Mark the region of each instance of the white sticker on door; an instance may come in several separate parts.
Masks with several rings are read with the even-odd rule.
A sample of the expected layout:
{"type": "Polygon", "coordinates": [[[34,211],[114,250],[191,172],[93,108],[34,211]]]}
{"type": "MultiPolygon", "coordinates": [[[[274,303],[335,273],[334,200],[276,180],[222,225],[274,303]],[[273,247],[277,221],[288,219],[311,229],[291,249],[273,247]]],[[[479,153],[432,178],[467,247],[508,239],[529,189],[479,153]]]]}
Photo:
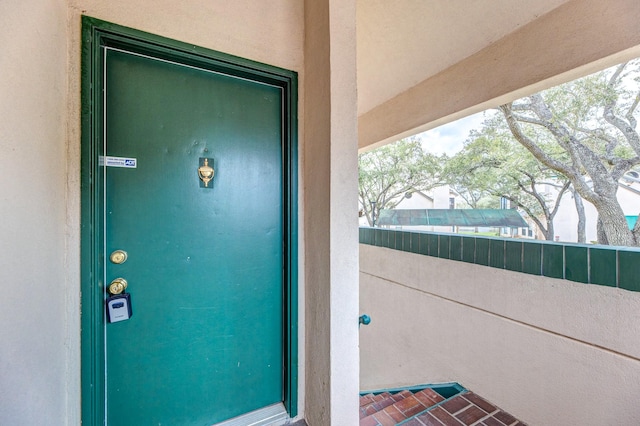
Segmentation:
{"type": "Polygon", "coordinates": [[[137,168],[137,159],[135,158],[118,157],[110,156],[105,156],[107,157],[99,156],[99,162],[100,166],[114,167],[133,168],[137,168]]]}

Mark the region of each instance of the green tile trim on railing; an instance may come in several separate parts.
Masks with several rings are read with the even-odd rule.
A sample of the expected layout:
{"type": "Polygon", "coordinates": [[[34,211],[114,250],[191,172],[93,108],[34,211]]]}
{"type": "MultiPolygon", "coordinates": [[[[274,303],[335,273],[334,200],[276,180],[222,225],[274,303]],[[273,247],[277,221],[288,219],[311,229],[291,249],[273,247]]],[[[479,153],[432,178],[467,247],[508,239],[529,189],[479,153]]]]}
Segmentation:
{"type": "Polygon", "coordinates": [[[542,251],[543,243],[536,241],[528,241],[527,244],[523,244],[523,251],[522,255],[523,263],[523,267],[522,272],[534,275],[542,275],[542,251]]]}
{"type": "Polygon", "coordinates": [[[506,241],[502,239],[493,239],[489,241],[489,266],[496,268],[504,269],[505,261],[505,251],[504,246],[506,241]]]}
{"type": "Polygon", "coordinates": [[[407,251],[411,251],[411,233],[409,232],[402,232],[402,250],[407,251]]]}
{"type": "Polygon", "coordinates": [[[410,233],[411,243],[411,247],[410,251],[414,253],[419,253],[419,247],[420,249],[419,240],[420,235],[415,233],[410,233]]]}
{"type": "Polygon", "coordinates": [[[447,234],[443,234],[438,236],[438,257],[446,259],[450,259],[450,235],[447,234]]]}
{"type": "Polygon", "coordinates": [[[464,237],[462,240],[462,261],[469,263],[475,263],[476,239],[468,237],[464,237]]]}
{"type": "Polygon", "coordinates": [[[551,278],[564,278],[564,245],[556,243],[548,243],[542,245],[542,275],[551,278]]]}
{"type": "Polygon", "coordinates": [[[618,251],[618,286],[627,290],[634,291],[640,291],[640,251],[618,251]]]}
{"type": "Polygon", "coordinates": [[[582,246],[565,246],[564,269],[565,279],[578,282],[585,283],[589,283],[589,248],[582,246]]]}
{"type": "Polygon", "coordinates": [[[523,242],[520,240],[505,240],[505,269],[517,272],[523,272],[523,242]]]}
{"type": "Polygon", "coordinates": [[[459,261],[462,260],[462,237],[457,235],[452,235],[450,238],[450,257],[449,255],[450,260],[455,260],[459,261]]]}
{"type": "MultiPolygon", "coordinates": [[[[489,266],[489,260],[490,240],[487,238],[472,237],[475,239],[475,263],[480,265],[489,266]]],[[[470,238],[469,236],[464,238],[470,238]]]]}
{"type": "Polygon", "coordinates": [[[439,235],[435,234],[428,234],[427,237],[428,251],[430,256],[438,257],[439,253],[439,235]]]}
{"type": "Polygon", "coordinates": [[[617,287],[617,251],[613,249],[598,247],[589,248],[590,278],[590,283],[617,287]]]}
{"type": "Polygon", "coordinates": [[[359,231],[359,243],[400,250],[417,254],[464,262],[535,275],[568,280],[579,283],[592,284],[615,287],[631,291],[640,292],[640,248],[577,244],[521,239],[515,239],[417,231],[407,231],[362,227],[359,231]]]}

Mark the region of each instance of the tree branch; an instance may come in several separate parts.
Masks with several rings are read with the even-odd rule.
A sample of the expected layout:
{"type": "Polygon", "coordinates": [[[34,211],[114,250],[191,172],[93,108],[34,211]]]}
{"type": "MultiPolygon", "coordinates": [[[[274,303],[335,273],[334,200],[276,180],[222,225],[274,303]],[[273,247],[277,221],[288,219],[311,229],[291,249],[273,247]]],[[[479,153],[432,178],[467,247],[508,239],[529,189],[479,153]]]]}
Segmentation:
{"type": "Polygon", "coordinates": [[[626,117],[629,123],[632,128],[636,128],[637,126],[637,121],[633,114],[634,114],[635,110],[640,102],[640,93],[638,93],[635,98],[634,101],[627,112],[626,117]]]}
{"type": "Polygon", "coordinates": [[[513,197],[509,195],[500,195],[505,198],[515,203],[519,207],[524,210],[527,215],[532,219],[543,233],[548,240],[548,229],[532,211],[527,206],[523,204],[513,197]]]}
{"type": "Polygon", "coordinates": [[[548,155],[532,140],[525,135],[511,110],[511,104],[506,104],[499,107],[503,114],[511,131],[516,139],[537,159],[542,163],[549,168],[565,175],[573,182],[575,187],[580,188],[581,192],[585,194],[583,197],[591,201],[597,199],[598,195],[593,192],[586,184],[583,180],[581,174],[576,170],[563,163],[552,158],[548,155]]]}
{"type": "Polygon", "coordinates": [[[585,145],[581,143],[565,128],[559,124],[555,124],[553,120],[553,115],[544,102],[540,93],[530,96],[535,113],[544,120],[542,125],[551,132],[559,143],[566,148],[573,161],[577,166],[585,168],[590,176],[606,174],[607,171],[600,161],[599,156],[585,145]]]}
{"type": "MultiPolygon", "coordinates": [[[[638,155],[640,155],[640,137],[635,130],[635,126],[632,126],[630,122],[623,119],[615,114],[615,108],[618,98],[617,94],[614,89],[614,87],[618,82],[620,76],[627,63],[624,63],[617,67],[617,69],[607,83],[608,88],[616,93],[615,97],[611,97],[604,107],[604,111],[603,118],[609,123],[619,130],[624,136],[633,150],[638,155]]],[[[632,118],[633,110],[637,105],[638,100],[636,95],[636,100],[627,114],[628,117],[631,113],[632,118]]]]}

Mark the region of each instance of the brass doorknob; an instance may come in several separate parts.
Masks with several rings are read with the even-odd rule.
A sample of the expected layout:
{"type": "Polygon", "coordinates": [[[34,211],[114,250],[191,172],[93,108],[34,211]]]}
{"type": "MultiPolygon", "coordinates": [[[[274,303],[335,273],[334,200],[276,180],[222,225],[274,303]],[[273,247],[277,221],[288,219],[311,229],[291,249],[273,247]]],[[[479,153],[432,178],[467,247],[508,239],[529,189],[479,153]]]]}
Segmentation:
{"type": "Polygon", "coordinates": [[[127,287],[128,283],[127,282],[124,278],[115,278],[110,284],[108,288],[110,294],[114,295],[122,293],[127,287]]]}

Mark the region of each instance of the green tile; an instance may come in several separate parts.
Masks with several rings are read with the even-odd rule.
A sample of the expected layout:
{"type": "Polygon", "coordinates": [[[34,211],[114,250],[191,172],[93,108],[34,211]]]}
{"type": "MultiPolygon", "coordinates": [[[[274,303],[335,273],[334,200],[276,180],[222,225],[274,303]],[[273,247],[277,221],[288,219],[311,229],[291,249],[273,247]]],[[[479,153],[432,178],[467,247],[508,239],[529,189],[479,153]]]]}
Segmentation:
{"type": "Polygon", "coordinates": [[[411,246],[411,233],[409,232],[402,232],[402,248],[400,248],[404,251],[410,252],[411,246]]]}
{"type": "Polygon", "coordinates": [[[450,259],[459,261],[462,260],[462,237],[460,236],[450,236],[450,259]]]}
{"type": "Polygon", "coordinates": [[[542,244],[537,242],[527,241],[523,243],[523,259],[522,272],[535,275],[542,275],[542,244]]]}
{"type": "Polygon", "coordinates": [[[387,230],[383,230],[382,233],[382,246],[385,247],[390,248],[394,248],[395,242],[394,231],[387,230]]]}
{"type": "Polygon", "coordinates": [[[588,261],[588,248],[583,246],[565,245],[565,279],[578,282],[585,283],[589,283],[589,278],[588,274],[589,270],[588,261]]]}
{"type": "Polygon", "coordinates": [[[375,231],[372,229],[366,229],[366,240],[367,244],[373,245],[374,243],[374,235],[375,231]]]}
{"type": "Polygon", "coordinates": [[[374,240],[375,245],[383,247],[383,236],[385,236],[388,242],[388,236],[383,230],[379,229],[375,229],[374,240]]]}
{"type": "Polygon", "coordinates": [[[491,239],[489,242],[489,266],[497,268],[503,269],[505,264],[505,241],[501,240],[491,239]]]}
{"type": "Polygon", "coordinates": [[[619,287],[627,290],[639,292],[640,290],[640,251],[636,250],[620,250],[618,253],[618,271],[619,275],[618,279],[619,287]]]}
{"type": "Polygon", "coordinates": [[[558,278],[562,279],[564,276],[564,247],[559,244],[552,244],[548,243],[542,245],[542,275],[552,278],[558,278]]]}
{"type": "Polygon", "coordinates": [[[462,260],[469,263],[474,263],[475,261],[476,237],[468,237],[464,236],[466,237],[462,237],[462,260]]]}
{"type": "Polygon", "coordinates": [[[398,250],[402,250],[402,233],[399,231],[391,230],[393,231],[389,231],[389,248],[395,249],[398,250]]]}
{"type": "Polygon", "coordinates": [[[421,233],[420,235],[419,233],[419,253],[424,255],[428,255],[429,254],[428,235],[428,234],[421,233]]]}
{"type": "Polygon", "coordinates": [[[488,266],[489,262],[489,240],[485,238],[481,238],[477,237],[475,243],[475,262],[476,264],[488,266]]]}
{"type": "Polygon", "coordinates": [[[505,268],[512,271],[522,272],[523,266],[522,267],[523,249],[523,241],[513,241],[507,240],[505,243],[505,268]]]}
{"type": "Polygon", "coordinates": [[[591,284],[596,284],[615,287],[617,286],[617,275],[616,271],[617,267],[616,262],[616,249],[593,248],[589,248],[590,280],[591,284]]]}
{"type": "Polygon", "coordinates": [[[365,243],[370,245],[374,244],[374,230],[372,229],[366,228],[365,231],[365,243]]]}
{"type": "Polygon", "coordinates": [[[450,253],[449,255],[450,243],[450,236],[448,235],[440,235],[439,238],[439,246],[438,257],[446,259],[449,259],[450,253]]]}
{"type": "Polygon", "coordinates": [[[419,240],[420,234],[418,233],[412,233],[411,236],[411,249],[410,251],[414,253],[419,253],[419,240]]]}
{"type": "Polygon", "coordinates": [[[437,257],[438,255],[438,235],[436,234],[429,234],[428,244],[429,248],[429,255],[437,257]]]}

